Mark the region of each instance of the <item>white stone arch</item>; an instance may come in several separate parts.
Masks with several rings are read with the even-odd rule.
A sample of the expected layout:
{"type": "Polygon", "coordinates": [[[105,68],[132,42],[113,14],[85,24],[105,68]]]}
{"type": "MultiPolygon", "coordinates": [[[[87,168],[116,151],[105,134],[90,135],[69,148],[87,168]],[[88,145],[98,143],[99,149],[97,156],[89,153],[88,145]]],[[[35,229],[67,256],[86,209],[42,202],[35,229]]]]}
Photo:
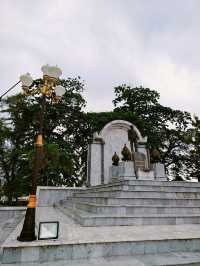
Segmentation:
{"type": "MultiPolygon", "coordinates": [[[[110,180],[110,170],[112,166],[112,155],[116,152],[120,158],[122,157],[121,152],[125,144],[130,149],[131,149],[130,145],[130,141],[128,139],[128,131],[131,125],[138,137],[137,144],[137,152],[144,154],[146,158],[146,165],[150,165],[149,162],[149,155],[148,150],[146,147],[147,137],[143,137],[138,129],[135,125],[130,122],[123,120],[113,120],[105,125],[99,133],[95,132],[93,136],[93,141],[89,144],[88,153],[88,183],[92,185],[97,185],[105,183],[106,185],[110,180]]],[[[141,178],[146,177],[147,173],[140,172],[141,178]]],[[[165,172],[162,176],[165,177],[165,172]]]]}
{"type": "Polygon", "coordinates": [[[133,126],[133,128],[136,133],[138,137],[138,142],[143,142],[143,143],[147,142],[147,137],[143,138],[140,132],[137,127],[133,124],[127,121],[123,120],[114,120],[105,125],[103,129],[100,131],[99,136],[103,138],[101,139],[104,139],[104,137],[108,131],[114,129],[118,129],[125,130],[127,133],[130,128],[130,126],[133,126]]]}

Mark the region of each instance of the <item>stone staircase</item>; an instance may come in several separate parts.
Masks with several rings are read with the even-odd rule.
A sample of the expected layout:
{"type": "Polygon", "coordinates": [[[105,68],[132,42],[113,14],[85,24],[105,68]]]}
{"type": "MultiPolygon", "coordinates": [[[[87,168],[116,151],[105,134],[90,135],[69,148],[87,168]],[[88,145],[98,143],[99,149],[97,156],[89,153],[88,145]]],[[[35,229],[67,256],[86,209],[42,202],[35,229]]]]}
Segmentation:
{"type": "Polygon", "coordinates": [[[72,197],[67,198],[60,203],[63,212],[83,226],[93,226],[146,225],[166,225],[189,224],[200,224],[200,183],[182,182],[152,181],[135,180],[126,180],[122,181],[88,188],[80,192],[75,192],[72,197]]]}
{"type": "MultiPolygon", "coordinates": [[[[17,237],[21,231],[22,224],[19,224],[2,245],[2,265],[44,265],[92,265],[117,265],[121,266],[136,265],[155,265],[159,266],[170,265],[200,265],[200,192],[200,183],[145,181],[134,180],[136,181],[125,181],[79,190],[69,194],[67,191],[61,195],[63,200],[63,195],[70,195],[56,206],[57,202],[51,206],[38,206],[36,212],[39,221],[59,221],[59,238],[56,240],[38,240],[33,242],[27,243],[16,241],[17,237]]],[[[55,190],[55,199],[57,200],[58,190],[55,190]]],[[[45,188],[46,195],[50,195],[45,188]]],[[[48,192],[52,193],[52,188],[48,192]]],[[[40,198],[38,202],[43,202],[40,198]]]]}

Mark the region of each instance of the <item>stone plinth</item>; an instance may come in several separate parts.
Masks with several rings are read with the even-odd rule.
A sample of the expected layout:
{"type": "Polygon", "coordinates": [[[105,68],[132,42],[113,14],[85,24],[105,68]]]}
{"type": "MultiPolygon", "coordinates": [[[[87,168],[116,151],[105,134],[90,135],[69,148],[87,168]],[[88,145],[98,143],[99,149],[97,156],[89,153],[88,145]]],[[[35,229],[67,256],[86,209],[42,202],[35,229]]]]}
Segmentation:
{"type": "Polygon", "coordinates": [[[164,165],[160,163],[156,163],[154,166],[155,168],[154,173],[155,171],[155,179],[160,180],[167,180],[167,177],[166,177],[164,165]]]}
{"type": "Polygon", "coordinates": [[[134,152],[134,160],[136,169],[141,168],[139,169],[144,169],[148,167],[147,157],[144,153],[138,152],[134,152]]]}
{"type": "Polygon", "coordinates": [[[118,178],[123,179],[136,179],[135,171],[134,166],[134,162],[132,161],[123,161],[125,162],[120,162],[118,166],[111,166],[109,170],[110,177],[110,181],[115,178],[118,179],[118,178]]]}
{"type": "Polygon", "coordinates": [[[154,180],[154,171],[152,170],[145,171],[139,168],[137,172],[137,176],[139,180],[154,180]]]}
{"type": "Polygon", "coordinates": [[[143,180],[151,180],[166,181],[167,179],[165,172],[164,165],[159,163],[153,165],[152,168],[154,169],[144,170],[136,165],[136,169],[135,167],[135,163],[132,161],[123,161],[125,162],[120,162],[118,166],[116,166],[112,165],[109,169],[109,182],[120,180],[132,180],[136,179],[143,180]],[[134,170],[137,169],[136,171],[134,170]]]}

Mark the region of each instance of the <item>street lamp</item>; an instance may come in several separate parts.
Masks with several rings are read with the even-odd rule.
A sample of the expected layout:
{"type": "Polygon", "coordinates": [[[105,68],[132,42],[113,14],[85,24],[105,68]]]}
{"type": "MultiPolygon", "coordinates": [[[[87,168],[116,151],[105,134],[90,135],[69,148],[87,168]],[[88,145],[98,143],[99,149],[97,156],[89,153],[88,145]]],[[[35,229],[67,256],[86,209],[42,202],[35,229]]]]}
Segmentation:
{"type": "Polygon", "coordinates": [[[38,133],[36,138],[35,147],[35,154],[33,162],[32,175],[32,190],[30,194],[24,221],[23,227],[20,235],[17,239],[20,241],[32,241],[36,240],[35,229],[35,220],[36,198],[36,189],[37,185],[36,184],[37,178],[39,174],[42,157],[43,143],[43,134],[44,114],[46,106],[46,98],[50,98],[53,102],[57,103],[64,94],[65,92],[65,88],[59,84],[59,78],[62,73],[61,69],[56,66],[45,65],[41,69],[43,73],[43,84],[39,87],[30,86],[33,84],[33,80],[30,74],[28,73],[19,77],[22,84],[22,88],[26,96],[37,94],[41,94],[41,101],[39,119],[39,126],[38,133]]]}

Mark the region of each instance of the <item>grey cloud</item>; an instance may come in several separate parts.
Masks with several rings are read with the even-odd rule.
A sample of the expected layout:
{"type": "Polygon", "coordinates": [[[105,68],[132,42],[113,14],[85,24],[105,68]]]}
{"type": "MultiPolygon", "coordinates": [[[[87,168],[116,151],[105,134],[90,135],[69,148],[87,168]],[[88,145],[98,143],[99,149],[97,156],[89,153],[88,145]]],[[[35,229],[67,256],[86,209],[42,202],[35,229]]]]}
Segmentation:
{"type": "Polygon", "coordinates": [[[63,70],[63,77],[80,75],[86,82],[86,89],[85,93],[88,103],[88,110],[99,111],[112,109],[113,87],[123,83],[129,83],[135,85],[142,85],[157,89],[161,94],[162,103],[172,107],[184,109],[200,114],[200,109],[197,97],[200,85],[199,78],[200,65],[198,56],[200,44],[199,29],[200,21],[199,14],[200,2],[196,0],[165,0],[72,0],[68,1],[62,0],[37,0],[33,1],[21,0],[1,0],[0,21],[0,41],[1,45],[0,54],[0,68],[1,74],[0,89],[4,90],[15,82],[19,75],[24,72],[31,72],[34,77],[41,75],[40,68],[43,63],[58,64],[63,70]]]}

